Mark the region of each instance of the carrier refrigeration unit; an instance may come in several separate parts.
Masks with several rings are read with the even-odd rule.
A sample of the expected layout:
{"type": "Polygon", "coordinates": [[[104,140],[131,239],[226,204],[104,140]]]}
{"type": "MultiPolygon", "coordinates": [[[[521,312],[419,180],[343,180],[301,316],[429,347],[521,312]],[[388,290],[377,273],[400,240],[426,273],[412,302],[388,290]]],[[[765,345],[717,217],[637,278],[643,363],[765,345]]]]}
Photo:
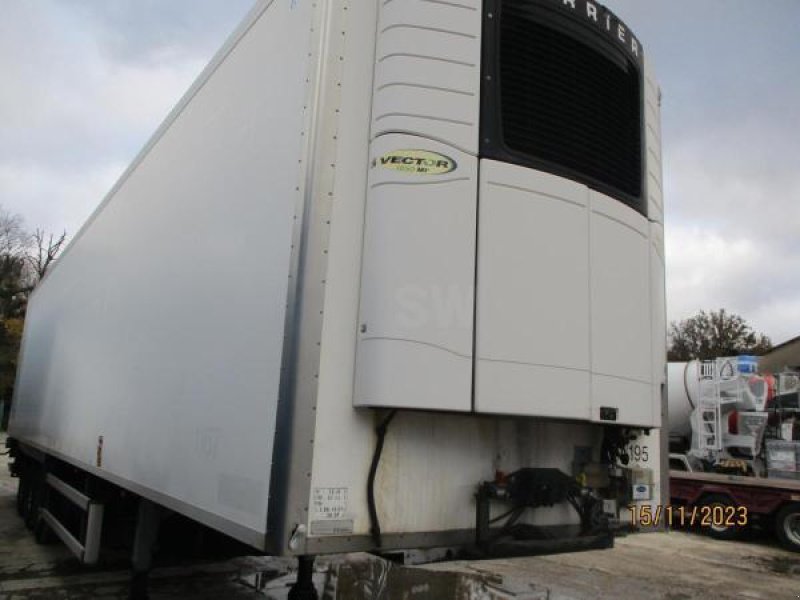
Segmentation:
{"type": "MultiPolygon", "coordinates": [[[[659,92],[642,45],[629,28],[605,7],[586,0],[277,0],[260,2],[166,120],[88,221],[30,299],[11,423],[23,511],[35,525],[54,529],[86,562],[96,558],[102,509],[120,488],[271,554],[306,556],[347,551],[456,546],[491,555],[607,545],[633,503],[659,503],[665,487],[659,461],[665,374],[664,264],[659,92]],[[83,511],[83,526],[70,528],[53,497],[65,497],[83,511]]],[[[149,511],[142,509],[140,529],[146,531],[149,511]]]]}

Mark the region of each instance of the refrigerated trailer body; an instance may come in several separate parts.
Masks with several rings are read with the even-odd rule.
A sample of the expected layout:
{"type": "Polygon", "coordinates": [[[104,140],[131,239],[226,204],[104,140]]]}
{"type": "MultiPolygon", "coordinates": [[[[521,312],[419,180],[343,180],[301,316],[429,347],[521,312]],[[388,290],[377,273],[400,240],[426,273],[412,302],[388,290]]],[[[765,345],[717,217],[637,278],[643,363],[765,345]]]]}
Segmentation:
{"type": "Polygon", "coordinates": [[[266,0],[260,1],[89,219],[30,299],[9,431],[27,460],[50,458],[150,500],[268,553],[300,555],[362,550],[473,544],[482,507],[494,518],[510,506],[536,506],[518,520],[542,527],[611,522],[626,502],[658,503],[666,490],[660,465],[665,376],[664,262],[658,90],[641,44],[618,18],[596,2],[543,0],[433,1],[266,0]],[[636,435],[651,442],[649,475],[620,468],[636,435]],[[552,497],[535,496],[554,481],[565,490],[552,497]],[[572,508],[591,498],[592,519],[572,508]]]}

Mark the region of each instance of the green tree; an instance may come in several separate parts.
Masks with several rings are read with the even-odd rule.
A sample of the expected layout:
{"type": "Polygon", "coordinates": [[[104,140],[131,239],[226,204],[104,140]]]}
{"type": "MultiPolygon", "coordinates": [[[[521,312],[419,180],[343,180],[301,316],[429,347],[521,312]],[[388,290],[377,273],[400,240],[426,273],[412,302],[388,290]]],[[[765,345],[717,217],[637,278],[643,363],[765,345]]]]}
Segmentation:
{"type": "Polygon", "coordinates": [[[696,315],[683,321],[671,323],[669,329],[669,339],[668,360],[673,361],[686,361],[694,359],[708,360],[716,357],[733,356],[744,354],[761,355],[773,348],[770,339],[762,333],[754,332],[750,325],[740,316],[721,309],[717,311],[701,311],[696,315]]]}
{"type": "Polygon", "coordinates": [[[0,207],[0,414],[2,418],[0,429],[6,429],[16,370],[16,365],[21,336],[22,322],[30,286],[28,259],[32,241],[24,228],[22,218],[18,215],[12,214],[0,207]]]}
{"type": "Polygon", "coordinates": [[[22,318],[11,318],[0,321],[0,414],[2,418],[0,422],[0,430],[5,430],[7,426],[16,375],[18,354],[22,336],[23,322],[22,318]]]}

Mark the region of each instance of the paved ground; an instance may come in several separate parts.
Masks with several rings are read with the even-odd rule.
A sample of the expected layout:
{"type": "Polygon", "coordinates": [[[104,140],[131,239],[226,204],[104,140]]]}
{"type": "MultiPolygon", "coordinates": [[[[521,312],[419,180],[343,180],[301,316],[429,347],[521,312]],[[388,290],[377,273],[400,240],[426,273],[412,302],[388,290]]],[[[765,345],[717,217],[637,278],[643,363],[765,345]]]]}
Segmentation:
{"type": "MultiPolygon", "coordinates": [[[[735,599],[794,600],[800,598],[800,554],[785,553],[764,537],[748,543],[718,542],[693,534],[674,532],[667,534],[638,534],[618,540],[615,549],[536,558],[442,563],[419,568],[400,568],[365,554],[336,557],[319,565],[316,579],[323,599],[438,600],[512,599],[535,600],[731,600],[735,599]]],[[[62,545],[38,546],[17,516],[15,506],[16,481],[9,478],[4,461],[0,461],[0,600],[125,600],[128,574],[124,560],[93,569],[81,568],[62,545]]],[[[203,600],[284,599],[292,577],[291,562],[261,557],[248,557],[214,563],[192,563],[155,570],[152,582],[152,600],[203,600]]]]}
{"type": "Polygon", "coordinates": [[[468,572],[476,571],[502,578],[504,585],[520,589],[527,584],[531,589],[546,592],[541,597],[550,600],[582,600],[606,598],[620,600],[703,600],[754,599],[775,600],[800,598],[800,555],[759,543],[718,542],[702,536],[680,532],[665,534],[637,534],[618,540],[615,549],[535,558],[438,565],[429,568],[463,569],[468,572]]]}

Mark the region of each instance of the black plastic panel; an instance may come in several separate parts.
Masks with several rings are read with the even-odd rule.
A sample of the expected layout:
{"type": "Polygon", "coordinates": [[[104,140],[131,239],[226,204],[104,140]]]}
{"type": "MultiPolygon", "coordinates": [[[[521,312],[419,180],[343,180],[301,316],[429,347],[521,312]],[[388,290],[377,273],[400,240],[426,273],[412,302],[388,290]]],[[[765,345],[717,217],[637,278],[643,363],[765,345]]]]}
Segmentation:
{"type": "Polygon", "coordinates": [[[481,156],[536,168],[573,179],[620,200],[646,216],[646,205],[643,192],[643,125],[642,76],[639,63],[609,35],[605,35],[592,23],[575,17],[551,0],[488,0],[485,11],[481,137],[481,156]]]}

